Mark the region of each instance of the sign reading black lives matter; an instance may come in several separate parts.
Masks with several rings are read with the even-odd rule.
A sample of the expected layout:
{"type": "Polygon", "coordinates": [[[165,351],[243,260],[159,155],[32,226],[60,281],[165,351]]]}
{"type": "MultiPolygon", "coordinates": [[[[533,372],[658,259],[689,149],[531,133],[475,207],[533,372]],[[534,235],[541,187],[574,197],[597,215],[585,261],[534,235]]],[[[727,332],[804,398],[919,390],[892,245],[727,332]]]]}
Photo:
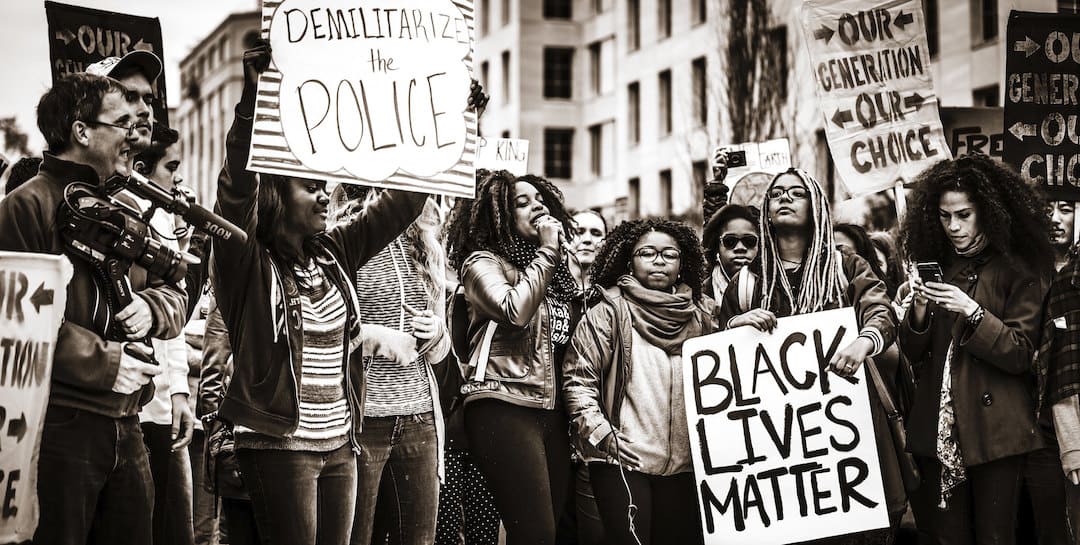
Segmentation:
{"type": "Polygon", "coordinates": [[[474,23],[472,0],[264,0],[262,33],[271,43],[273,61],[260,78],[248,169],[254,171],[472,198],[475,192],[476,114],[466,110],[471,76],[474,23]]]}
{"type": "Polygon", "coordinates": [[[71,263],[63,256],[5,252],[0,252],[0,543],[20,543],[32,539],[38,522],[37,471],[40,440],[50,389],[50,379],[57,335],[64,313],[68,282],[72,273],[71,263]]]}
{"type": "Polygon", "coordinates": [[[1009,18],[1007,32],[1005,109],[1004,114],[1005,143],[1004,160],[1015,167],[1029,181],[1044,186],[1052,198],[1063,200],[1080,200],[1080,137],[1078,133],[1077,118],[1080,107],[1078,92],[1080,88],[1080,15],[1022,12],[1012,11],[1009,18]]]}
{"type": "MultiPolygon", "coordinates": [[[[47,20],[53,83],[64,74],[83,72],[90,65],[109,57],[122,57],[132,51],[140,50],[154,53],[160,60],[164,59],[160,22],[158,18],[143,17],[46,1],[45,5],[47,20]]],[[[154,106],[155,120],[168,126],[168,119],[165,77],[163,73],[156,82],[156,102],[154,106]]]]}
{"type": "Polygon", "coordinates": [[[722,545],[790,543],[886,527],[889,523],[875,441],[865,371],[861,367],[850,380],[827,371],[830,357],[855,339],[858,333],[853,309],[847,308],[779,319],[771,335],[747,326],[688,340],[683,345],[685,399],[700,509],[706,545],[722,545]]]}
{"type": "Polygon", "coordinates": [[[802,22],[817,86],[817,91],[832,155],[845,187],[852,196],[873,193],[894,186],[898,181],[911,182],[918,173],[933,163],[951,156],[946,145],[934,91],[921,0],[893,1],[874,7],[865,0],[809,0],[803,4],[802,22]]]}

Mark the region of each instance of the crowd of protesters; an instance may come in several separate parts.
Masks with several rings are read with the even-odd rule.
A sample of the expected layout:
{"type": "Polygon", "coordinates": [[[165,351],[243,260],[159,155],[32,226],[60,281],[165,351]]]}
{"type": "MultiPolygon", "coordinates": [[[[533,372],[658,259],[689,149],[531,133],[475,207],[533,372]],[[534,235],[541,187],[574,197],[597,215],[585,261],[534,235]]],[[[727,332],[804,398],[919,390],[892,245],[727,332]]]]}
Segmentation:
{"type": "MultiPolygon", "coordinates": [[[[216,211],[248,236],[207,241],[182,220],[124,192],[115,199],[144,217],[163,245],[195,255],[182,282],[166,281],[135,265],[128,274],[134,302],[120,309],[102,303],[102,284],[94,266],[77,256],[58,339],[38,466],[40,521],[33,543],[52,544],[512,544],[690,544],[703,542],[683,395],[683,341],[743,325],[770,332],[782,317],[853,306],[859,335],[831,355],[830,371],[846,378],[864,366],[890,527],[819,540],[818,543],[1079,543],[1080,489],[1080,272],[1073,202],[1049,201],[1013,170],[981,154],[942,160],[914,180],[906,216],[892,235],[834,221],[823,187],[805,171],[794,167],[773,177],[758,204],[727,204],[727,150],[718,150],[705,190],[703,226],[654,217],[613,225],[598,211],[572,208],[556,185],[541,177],[477,169],[475,198],[446,203],[424,194],[340,185],[330,193],[324,180],[259,174],[246,170],[259,76],[272,60],[265,42],[244,53],[244,78],[217,183],[216,211]],[[153,338],[153,361],[144,361],[125,347],[141,338],[153,338]]],[[[163,67],[152,53],[134,52],[61,78],[39,99],[37,124],[48,146],[41,159],[18,162],[0,204],[0,250],[70,255],[56,215],[71,181],[95,184],[137,173],[169,191],[182,191],[182,156],[176,132],[154,122],[152,88],[163,67]]],[[[481,114],[488,98],[474,81],[467,106],[481,114]]]]}

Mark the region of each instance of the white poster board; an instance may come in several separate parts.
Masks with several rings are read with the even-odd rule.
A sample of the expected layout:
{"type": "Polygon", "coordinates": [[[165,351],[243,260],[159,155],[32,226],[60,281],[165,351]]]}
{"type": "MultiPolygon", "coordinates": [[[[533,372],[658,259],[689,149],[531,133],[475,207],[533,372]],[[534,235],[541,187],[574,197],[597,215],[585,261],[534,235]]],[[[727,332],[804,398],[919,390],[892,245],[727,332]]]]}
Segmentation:
{"type": "Polygon", "coordinates": [[[830,356],[858,337],[854,311],[848,308],[778,319],[777,327],[770,335],[748,326],[687,340],[684,344],[684,388],[701,519],[706,545],[783,544],[887,527],[889,522],[873,429],[865,372],[861,367],[850,381],[827,371],[830,356]]]}
{"type": "Polygon", "coordinates": [[[476,161],[476,168],[484,168],[492,171],[499,170],[506,170],[517,176],[528,174],[529,141],[524,139],[501,138],[491,139],[480,137],[476,161]]]}

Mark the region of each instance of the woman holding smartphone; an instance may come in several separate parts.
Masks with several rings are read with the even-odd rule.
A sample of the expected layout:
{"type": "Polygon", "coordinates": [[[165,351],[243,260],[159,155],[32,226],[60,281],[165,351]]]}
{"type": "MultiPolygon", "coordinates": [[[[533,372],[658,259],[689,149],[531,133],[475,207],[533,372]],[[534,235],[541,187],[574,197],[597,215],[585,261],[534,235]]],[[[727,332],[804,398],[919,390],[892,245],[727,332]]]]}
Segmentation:
{"type": "Polygon", "coordinates": [[[1032,357],[1038,342],[1042,302],[1052,273],[1052,258],[1047,235],[1049,227],[1041,197],[1012,170],[984,155],[942,161],[924,171],[917,180],[910,211],[901,230],[908,259],[919,264],[919,275],[912,278],[914,298],[899,331],[899,346],[921,373],[908,423],[908,446],[919,464],[923,480],[911,501],[920,531],[938,543],[1013,543],[1021,470],[1025,454],[1045,446],[1036,426],[1032,357]],[[930,262],[940,263],[940,273],[930,262]]]}

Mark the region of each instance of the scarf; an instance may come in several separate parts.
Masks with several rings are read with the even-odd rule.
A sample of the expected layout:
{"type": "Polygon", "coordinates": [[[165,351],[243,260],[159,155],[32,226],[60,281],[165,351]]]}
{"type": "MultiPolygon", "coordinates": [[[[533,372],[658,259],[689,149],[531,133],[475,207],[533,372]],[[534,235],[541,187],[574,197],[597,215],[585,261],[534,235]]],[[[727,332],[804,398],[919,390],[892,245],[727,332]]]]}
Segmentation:
{"type": "Polygon", "coordinates": [[[962,250],[953,248],[957,254],[964,257],[971,257],[976,255],[983,251],[988,246],[989,242],[985,235],[983,233],[979,233],[971,244],[967,248],[962,250]]]}
{"type": "Polygon", "coordinates": [[[936,444],[936,454],[941,465],[939,507],[946,510],[953,490],[967,480],[966,469],[958,440],[958,433],[951,389],[951,370],[954,351],[953,343],[949,343],[946,355],[943,372],[943,376],[940,394],[939,417],[936,444]]]}
{"type": "Polygon", "coordinates": [[[628,304],[634,329],[649,343],[663,350],[670,356],[681,356],[682,343],[688,339],[700,335],[703,330],[703,325],[693,300],[691,288],[683,283],[678,284],[674,294],[644,287],[632,275],[624,275],[619,278],[617,285],[628,304]]]}
{"type": "MultiPolygon", "coordinates": [[[[540,247],[538,244],[526,240],[514,234],[510,234],[510,240],[500,243],[500,249],[503,255],[518,269],[525,270],[534,260],[540,247]]],[[[571,301],[581,292],[564,260],[557,265],[552,280],[546,287],[547,296],[561,303],[567,303],[571,301]]]]}

